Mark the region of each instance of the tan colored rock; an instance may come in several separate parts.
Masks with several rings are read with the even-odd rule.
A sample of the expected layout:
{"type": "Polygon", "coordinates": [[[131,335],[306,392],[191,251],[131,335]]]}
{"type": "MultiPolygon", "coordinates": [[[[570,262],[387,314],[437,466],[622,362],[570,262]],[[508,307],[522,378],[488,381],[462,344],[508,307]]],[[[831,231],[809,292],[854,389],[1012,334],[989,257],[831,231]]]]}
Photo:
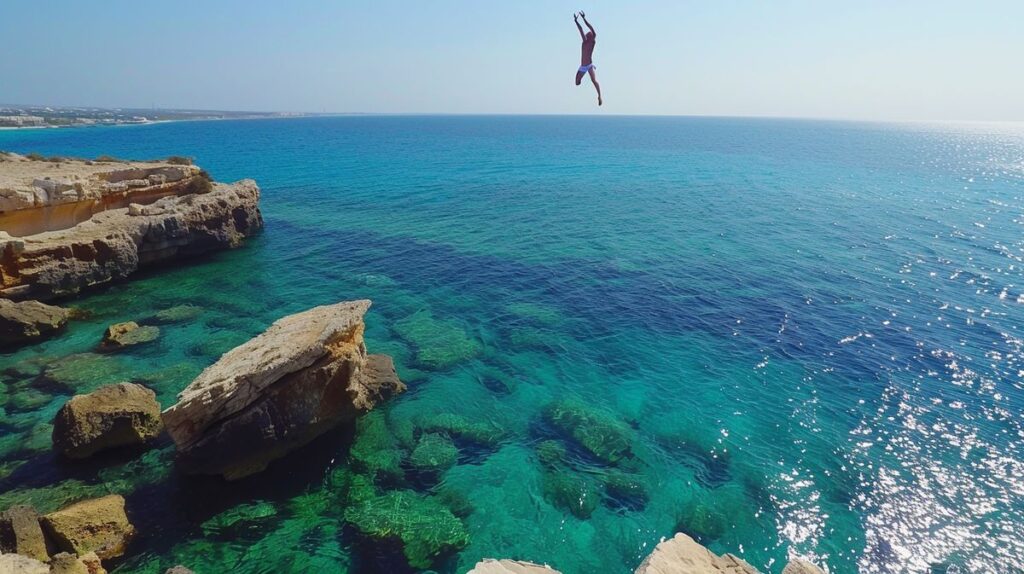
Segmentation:
{"type": "Polygon", "coordinates": [[[20,505],[12,507],[0,514],[0,552],[7,553],[15,553],[45,562],[49,560],[46,542],[39,521],[39,516],[32,507],[20,505]]]}
{"type": "Polygon", "coordinates": [[[757,570],[741,559],[731,554],[717,556],[685,534],[679,533],[671,539],[662,541],[635,571],[635,574],[758,574],[757,570]]]}
{"type": "Polygon", "coordinates": [[[781,574],[825,574],[823,570],[811,562],[798,558],[790,561],[783,570],[781,574]]]}
{"type": "Polygon", "coordinates": [[[102,387],[89,394],[75,396],[66,403],[56,415],[52,434],[54,446],[67,457],[78,459],[88,457],[99,451],[116,447],[140,445],[159,435],[162,430],[160,406],[153,391],[139,384],[123,383],[102,387]]]}
{"type": "Polygon", "coordinates": [[[81,556],[77,556],[66,552],[62,552],[53,557],[50,564],[50,574],[107,574],[107,572],[103,567],[99,558],[95,552],[90,552],[81,556]]]}
{"type": "Polygon", "coordinates": [[[119,495],[109,495],[100,498],[83,501],[44,516],[42,520],[43,527],[49,537],[60,550],[80,555],[93,552],[101,559],[115,558],[124,554],[127,545],[135,533],[135,528],[130,523],[125,512],[125,499],[119,495]]]}
{"type": "Polygon", "coordinates": [[[53,335],[64,328],[69,318],[69,312],[59,307],[49,305],[36,301],[28,301],[16,302],[0,297],[0,347],[23,344],[43,339],[53,335]]]}
{"type": "Polygon", "coordinates": [[[405,390],[388,356],[367,354],[363,339],[363,317],[371,303],[365,300],[318,307],[278,320],[267,331],[229,352],[202,373],[178,395],[178,403],[163,412],[164,424],[178,448],[178,463],[187,472],[220,474],[231,480],[262,471],[269,462],[303,445],[343,420],[349,420],[374,408],[379,403],[405,390]]]}
{"type": "Polygon", "coordinates": [[[528,562],[503,559],[504,560],[484,559],[476,564],[467,574],[561,574],[561,573],[548,567],[528,562]]]}
{"type": "Polygon", "coordinates": [[[166,570],[164,574],[195,574],[193,571],[181,565],[178,565],[173,567],[166,570]]]}
{"type": "Polygon", "coordinates": [[[132,346],[154,341],[159,337],[160,331],[158,327],[154,326],[141,326],[132,321],[109,325],[101,342],[102,347],[109,350],[132,346]]]}
{"type": "MultiPolygon", "coordinates": [[[[17,300],[31,299],[46,300],[75,294],[87,288],[126,278],[144,266],[216,250],[239,246],[245,238],[260,230],[263,224],[258,205],[260,192],[254,181],[245,180],[234,184],[213,184],[210,193],[170,194],[142,207],[130,211],[128,206],[97,212],[88,219],[68,228],[15,237],[6,234],[0,235],[0,296],[17,300]]],[[[31,211],[16,211],[11,217],[34,217],[31,211]]],[[[179,192],[191,191],[191,187],[184,187],[179,192]]]]}
{"type": "Polygon", "coordinates": [[[48,565],[35,559],[17,554],[0,554],[0,574],[49,574],[50,569],[48,565]]]}

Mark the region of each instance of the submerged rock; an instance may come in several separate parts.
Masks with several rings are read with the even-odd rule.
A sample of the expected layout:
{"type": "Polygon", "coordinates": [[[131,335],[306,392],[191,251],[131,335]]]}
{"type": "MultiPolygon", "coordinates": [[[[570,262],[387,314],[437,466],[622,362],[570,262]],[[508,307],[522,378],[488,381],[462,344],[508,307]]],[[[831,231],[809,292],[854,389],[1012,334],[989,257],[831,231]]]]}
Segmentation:
{"type": "Polygon", "coordinates": [[[343,420],[350,420],[373,409],[377,404],[406,389],[397,376],[389,356],[367,354],[363,339],[363,317],[371,302],[364,300],[319,307],[278,320],[267,331],[224,355],[178,395],[179,402],[163,412],[164,423],[177,446],[179,464],[188,472],[223,475],[232,480],[262,471],[272,461],[304,445],[343,420]]]}
{"type": "Polygon", "coordinates": [[[53,446],[70,458],[85,458],[99,451],[110,448],[142,444],[158,435],[162,429],[160,406],[153,391],[141,385],[128,383],[105,386],[89,394],[75,396],[62,407],[54,419],[53,436],[53,446]]]}
{"type": "Polygon", "coordinates": [[[125,499],[117,494],[84,501],[44,516],[42,522],[45,531],[60,550],[80,555],[93,551],[102,559],[116,558],[124,554],[127,545],[135,533],[135,528],[128,520],[125,510],[125,499]]]}
{"type": "Polygon", "coordinates": [[[88,392],[106,384],[113,384],[124,380],[128,366],[115,355],[92,353],[77,353],[52,361],[43,372],[43,377],[72,389],[77,392],[88,392]]]}
{"type": "Polygon", "coordinates": [[[632,455],[630,429],[607,413],[597,410],[575,401],[562,401],[549,406],[545,411],[545,418],[561,432],[571,437],[582,447],[602,462],[614,464],[632,455]]]}
{"type": "Polygon", "coordinates": [[[15,553],[42,561],[48,561],[49,557],[44,536],[39,521],[39,516],[31,506],[19,505],[10,508],[0,514],[0,553],[15,553]]]}
{"type": "Polygon", "coordinates": [[[195,319],[202,314],[203,308],[195,305],[187,304],[177,306],[162,310],[153,315],[152,321],[158,323],[177,323],[190,321],[195,319]]]}
{"type": "Polygon", "coordinates": [[[420,311],[395,323],[395,330],[401,337],[416,346],[416,360],[431,369],[442,370],[475,356],[482,351],[482,346],[477,340],[470,338],[458,324],[452,321],[435,319],[429,311],[420,311]]]}
{"type": "Polygon", "coordinates": [[[467,574],[561,574],[560,572],[549,567],[527,562],[512,560],[504,560],[484,559],[476,564],[473,569],[467,572],[467,574]]]}
{"type": "Polygon", "coordinates": [[[469,543],[469,536],[462,522],[446,507],[435,499],[409,491],[391,491],[379,496],[360,497],[345,510],[345,519],[358,529],[363,535],[380,540],[396,540],[400,542],[405,556],[412,567],[419,569],[428,568],[438,558],[445,553],[463,548],[469,543]]]}
{"type": "Polygon", "coordinates": [[[662,541],[636,570],[636,574],[758,574],[757,570],[741,559],[731,554],[717,556],[685,534],[679,533],[671,539],[662,541]]]}
{"type": "Polygon", "coordinates": [[[16,302],[0,297],[0,347],[25,344],[46,338],[53,335],[65,327],[69,318],[70,314],[67,310],[35,301],[28,301],[16,302]]]}
{"type": "Polygon", "coordinates": [[[450,438],[444,435],[435,433],[426,433],[420,437],[419,442],[410,457],[410,461],[413,466],[421,470],[438,472],[446,470],[456,463],[458,451],[450,438]]]}
{"type": "Polygon", "coordinates": [[[155,340],[159,337],[160,331],[158,327],[154,326],[141,326],[131,320],[130,322],[117,323],[108,327],[101,342],[101,346],[105,349],[110,350],[151,342],[155,340]]]}
{"type": "Polygon", "coordinates": [[[824,574],[823,570],[814,564],[802,559],[794,559],[788,563],[781,573],[784,574],[824,574]]]}

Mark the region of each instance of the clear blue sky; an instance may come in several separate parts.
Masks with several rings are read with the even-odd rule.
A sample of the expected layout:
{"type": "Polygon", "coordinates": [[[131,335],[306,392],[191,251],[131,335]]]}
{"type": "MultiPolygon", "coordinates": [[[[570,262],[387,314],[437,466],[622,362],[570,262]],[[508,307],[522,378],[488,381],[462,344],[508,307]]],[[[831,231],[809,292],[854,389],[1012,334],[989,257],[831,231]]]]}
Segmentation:
{"type": "Polygon", "coordinates": [[[875,119],[1024,120],[1024,0],[907,0],[823,1],[799,0],[611,1],[522,0],[497,3],[474,0],[433,0],[424,2],[319,0],[6,0],[0,10],[0,102],[279,111],[494,113],[597,113],[592,87],[571,85],[579,59],[579,40],[570,15],[584,8],[600,34],[595,59],[607,101],[602,113],[819,117],[875,119]]]}

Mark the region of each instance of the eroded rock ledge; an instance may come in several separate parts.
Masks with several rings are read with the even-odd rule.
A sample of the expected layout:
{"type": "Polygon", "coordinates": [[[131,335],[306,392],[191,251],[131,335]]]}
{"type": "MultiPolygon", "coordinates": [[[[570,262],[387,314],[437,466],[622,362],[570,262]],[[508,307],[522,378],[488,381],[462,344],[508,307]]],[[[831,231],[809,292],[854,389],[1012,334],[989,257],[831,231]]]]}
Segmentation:
{"type": "Polygon", "coordinates": [[[124,278],[148,264],[239,245],[247,237],[261,229],[263,224],[258,205],[260,192],[254,181],[245,180],[232,184],[211,183],[197,166],[154,163],[87,164],[80,161],[57,163],[9,159],[0,163],[0,297],[18,300],[29,299],[46,300],[75,294],[86,288],[124,278]],[[24,182],[30,167],[39,173],[31,183],[24,182]]]}
{"type": "Polygon", "coordinates": [[[234,480],[263,470],[268,463],[305,444],[342,421],[352,419],[406,388],[397,378],[391,358],[385,355],[368,355],[363,341],[364,315],[371,304],[368,299],[318,307],[278,320],[264,333],[229,352],[202,373],[178,395],[179,402],[163,412],[164,424],[177,446],[179,465],[187,472],[222,475],[234,480]]]}

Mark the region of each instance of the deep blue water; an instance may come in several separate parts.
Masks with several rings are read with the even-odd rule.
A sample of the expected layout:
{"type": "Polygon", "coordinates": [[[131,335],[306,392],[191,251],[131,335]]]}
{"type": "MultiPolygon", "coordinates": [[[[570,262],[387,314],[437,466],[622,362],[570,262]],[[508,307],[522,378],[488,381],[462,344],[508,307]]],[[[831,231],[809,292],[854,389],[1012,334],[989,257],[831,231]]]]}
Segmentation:
{"type": "MultiPolygon", "coordinates": [[[[262,187],[266,231],[246,247],[104,290],[75,302],[95,314],[56,340],[0,358],[9,396],[0,453],[0,486],[33,501],[58,488],[109,488],[124,459],[72,470],[48,456],[47,423],[77,384],[38,371],[69,354],[91,351],[104,326],[188,301],[203,308],[198,320],[164,328],[160,342],[84,372],[92,383],[137,378],[154,386],[165,406],[203,367],[280,316],[319,304],[364,297],[374,300],[367,331],[369,350],[392,353],[411,390],[381,410],[393,427],[446,412],[501,430],[501,443],[483,449],[457,442],[459,463],[432,481],[409,475],[404,487],[428,495],[455,491],[470,507],[462,516],[470,544],[432,564],[438,572],[464,571],[481,557],[511,557],[549,563],[567,573],[631,571],[660,538],[684,529],[718,552],[736,552],[765,571],[778,572],[790,555],[810,556],[837,572],[1006,572],[1024,569],[1024,433],[1020,326],[1024,317],[1024,125],[888,124],[710,118],[556,117],[375,117],[369,116],[0,132],[0,150],[86,157],[108,155],[141,159],[187,154],[222,182],[253,177],[262,187]],[[595,459],[548,424],[544,409],[565,399],[622,423],[635,456],[628,468],[595,459]],[[568,447],[572,463],[557,470],[601,497],[584,518],[552,494],[536,445],[552,437],[568,447]],[[648,495],[630,498],[598,486],[607,474],[625,471],[648,495]],[[38,400],[12,408],[10,397],[27,392],[38,400]]],[[[207,567],[250,572],[313,568],[296,556],[281,558],[285,546],[340,571],[365,572],[395,567],[396,553],[354,534],[337,507],[302,514],[296,497],[331,489],[326,476],[347,462],[347,438],[329,438],[242,488],[215,509],[189,507],[223,486],[162,475],[128,497],[142,534],[119,572],[155,571],[182,557],[203,555],[207,567]],[[274,506],[274,518],[254,518],[243,533],[206,531],[199,525],[213,513],[255,497],[274,506]]]]}

